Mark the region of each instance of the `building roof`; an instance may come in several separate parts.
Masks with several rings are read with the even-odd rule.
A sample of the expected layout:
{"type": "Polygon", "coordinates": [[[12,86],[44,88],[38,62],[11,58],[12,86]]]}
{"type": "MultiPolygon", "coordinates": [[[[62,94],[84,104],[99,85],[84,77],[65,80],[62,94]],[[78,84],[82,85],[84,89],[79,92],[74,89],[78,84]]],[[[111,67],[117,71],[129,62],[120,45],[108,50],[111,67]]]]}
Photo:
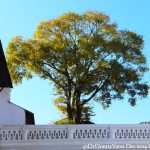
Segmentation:
{"type": "Polygon", "coordinates": [[[0,87],[8,87],[12,88],[13,87],[9,71],[7,65],[3,49],[1,42],[0,40],[0,87]]]}

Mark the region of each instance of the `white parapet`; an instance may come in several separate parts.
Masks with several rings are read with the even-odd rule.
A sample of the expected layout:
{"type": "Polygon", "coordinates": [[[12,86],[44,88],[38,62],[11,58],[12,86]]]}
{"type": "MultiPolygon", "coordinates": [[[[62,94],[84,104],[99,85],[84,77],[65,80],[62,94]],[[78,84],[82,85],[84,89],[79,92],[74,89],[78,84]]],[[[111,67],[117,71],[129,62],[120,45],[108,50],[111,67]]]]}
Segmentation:
{"type": "Polygon", "coordinates": [[[150,125],[138,124],[140,125],[48,125],[18,126],[0,126],[0,150],[28,150],[32,149],[41,150],[68,150],[97,149],[115,149],[113,150],[120,149],[133,149],[144,150],[150,148],[150,125]]]}

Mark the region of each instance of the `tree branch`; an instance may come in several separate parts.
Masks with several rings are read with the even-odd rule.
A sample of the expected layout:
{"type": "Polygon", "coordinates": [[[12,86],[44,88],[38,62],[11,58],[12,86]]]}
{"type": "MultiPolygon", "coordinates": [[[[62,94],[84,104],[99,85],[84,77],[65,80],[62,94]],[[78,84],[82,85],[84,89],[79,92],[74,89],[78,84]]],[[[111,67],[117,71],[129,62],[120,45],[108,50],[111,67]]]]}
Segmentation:
{"type": "Polygon", "coordinates": [[[82,105],[82,106],[89,102],[92,98],[94,98],[99,91],[106,85],[109,80],[107,78],[100,87],[98,87],[88,99],[83,100],[82,105]]]}

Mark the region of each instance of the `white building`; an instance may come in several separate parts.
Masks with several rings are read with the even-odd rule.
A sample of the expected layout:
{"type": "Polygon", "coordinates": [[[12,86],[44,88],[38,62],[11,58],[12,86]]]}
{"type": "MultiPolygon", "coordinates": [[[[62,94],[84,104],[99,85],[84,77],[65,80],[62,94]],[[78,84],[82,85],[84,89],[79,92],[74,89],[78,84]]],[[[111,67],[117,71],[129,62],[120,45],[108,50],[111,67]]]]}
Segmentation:
{"type": "Polygon", "coordinates": [[[10,76],[7,66],[6,60],[4,54],[1,42],[0,40],[0,125],[21,125],[30,124],[34,124],[34,117],[33,113],[30,112],[10,102],[11,89],[13,88],[12,82],[10,76]]]}

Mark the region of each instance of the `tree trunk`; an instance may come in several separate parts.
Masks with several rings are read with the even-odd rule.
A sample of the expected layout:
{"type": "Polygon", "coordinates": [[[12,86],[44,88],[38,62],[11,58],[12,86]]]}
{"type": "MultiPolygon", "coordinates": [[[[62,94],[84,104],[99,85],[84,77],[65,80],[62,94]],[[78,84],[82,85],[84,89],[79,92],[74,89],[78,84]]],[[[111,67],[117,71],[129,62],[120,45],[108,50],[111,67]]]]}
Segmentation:
{"type": "Polygon", "coordinates": [[[76,107],[76,113],[75,122],[76,124],[80,124],[81,118],[81,107],[82,106],[78,105],[76,107]]]}
{"type": "Polygon", "coordinates": [[[80,124],[81,118],[81,105],[80,100],[81,92],[79,91],[77,92],[76,103],[76,110],[75,114],[76,112],[75,117],[75,122],[76,124],[80,124]]]}
{"type": "Polygon", "coordinates": [[[73,121],[73,114],[72,109],[70,105],[71,104],[67,104],[67,113],[69,122],[73,121]]]}

